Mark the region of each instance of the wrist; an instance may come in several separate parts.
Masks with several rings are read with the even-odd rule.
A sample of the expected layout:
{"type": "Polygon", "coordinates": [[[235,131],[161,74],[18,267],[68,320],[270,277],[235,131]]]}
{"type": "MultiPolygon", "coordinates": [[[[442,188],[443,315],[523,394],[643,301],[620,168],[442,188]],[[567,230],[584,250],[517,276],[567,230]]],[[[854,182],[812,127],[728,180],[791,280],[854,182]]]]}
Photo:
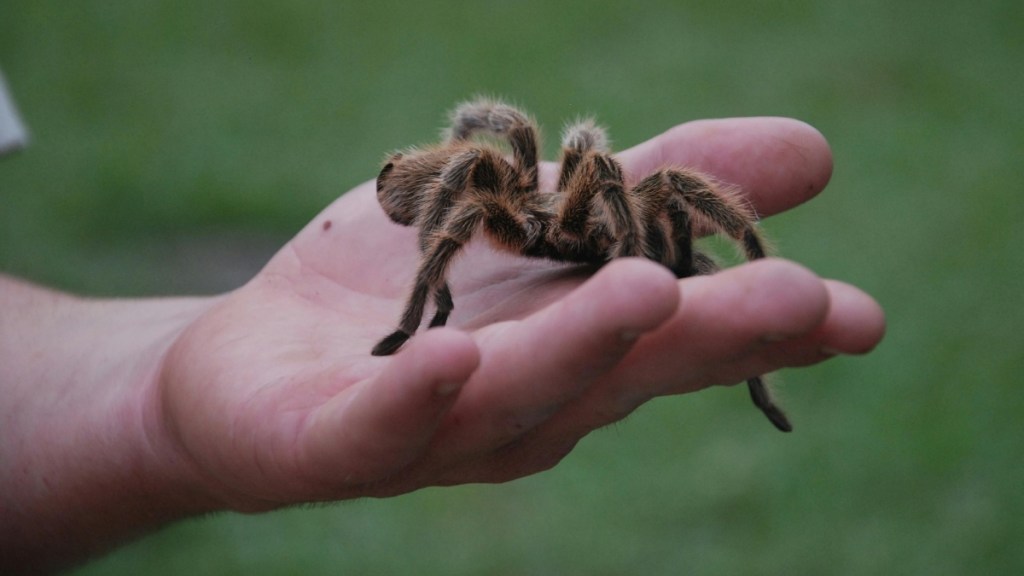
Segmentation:
{"type": "Polygon", "coordinates": [[[81,560],[177,518],[208,511],[214,503],[204,498],[193,472],[175,450],[161,423],[158,380],[164,355],[179,333],[210,305],[211,299],[162,299],[127,301],[87,300],[0,279],[4,308],[0,329],[0,424],[3,429],[0,462],[0,570],[45,570],[81,560]]]}

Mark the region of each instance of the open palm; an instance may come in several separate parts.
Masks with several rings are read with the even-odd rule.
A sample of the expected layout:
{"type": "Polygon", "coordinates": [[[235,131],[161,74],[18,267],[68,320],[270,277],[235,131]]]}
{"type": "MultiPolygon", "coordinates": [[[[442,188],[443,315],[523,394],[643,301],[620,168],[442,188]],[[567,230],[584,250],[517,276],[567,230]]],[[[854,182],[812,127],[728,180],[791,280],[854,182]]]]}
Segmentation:
{"type": "MultiPolygon", "coordinates": [[[[247,285],[214,301],[177,340],[165,362],[159,381],[163,427],[203,490],[224,506],[255,511],[297,502],[400,493],[431,485],[507,480],[550,468],[590,431],[622,418],[651,397],[735,382],[776,368],[819,362],[835,354],[865,352],[876,344],[883,330],[882,313],[870,298],[849,285],[822,280],[800,266],[776,259],[748,264],[711,276],[678,281],[659,265],[639,260],[618,260],[598,272],[495,252],[483,242],[473,242],[455,264],[450,275],[456,306],[447,328],[421,332],[395,357],[373,357],[368,352],[397,322],[418,257],[414,231],[391,223],[377,205],[372,182],[343,195],[310,223],[247,285]]],[[[668,165],[691,166],[741,186],[761,215],[776,213],[810,199],[825,186],[831,171],[831,155],[821,135],[802,123],[782,119],[747,119],[687,123],[618,156],[632,179],[668,165]]]]}

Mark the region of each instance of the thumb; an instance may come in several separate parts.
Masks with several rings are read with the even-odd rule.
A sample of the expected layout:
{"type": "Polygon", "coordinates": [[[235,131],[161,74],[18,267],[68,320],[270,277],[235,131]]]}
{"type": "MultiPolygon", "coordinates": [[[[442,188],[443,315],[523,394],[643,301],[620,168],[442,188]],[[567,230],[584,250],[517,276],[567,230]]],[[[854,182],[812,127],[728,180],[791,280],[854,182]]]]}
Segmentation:
{"type": "Polygon", "coordinates": [[[462,387],[478,366],[480,360],[479,349],[466,333],[440,328],[422,333],[396,355],[381,361],[388,363],[377,376],[364,381],[324,404],[314,414],[301,440],[301,469],[309,471],[318,483],[332,492],[383,479],[411,464],[424,452],[440,422],[457,398],[462,387]]]}

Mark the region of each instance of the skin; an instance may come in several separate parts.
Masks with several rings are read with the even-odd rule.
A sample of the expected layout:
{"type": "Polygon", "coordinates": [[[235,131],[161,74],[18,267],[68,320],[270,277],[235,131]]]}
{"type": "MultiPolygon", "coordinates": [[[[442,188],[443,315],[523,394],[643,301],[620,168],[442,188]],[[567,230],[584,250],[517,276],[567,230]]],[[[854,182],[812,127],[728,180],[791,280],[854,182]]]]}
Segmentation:
{"type": "MultiPolygon", "coordinates": [[[[217,297],[180,299],[88,300],[0,277],[0,430],[0,572],[44,571],[72,565],[180,518],[224,510],[256,512],[304,502],[402,494],[425,486],[507,481],[554,467],[587,433],[621,419],[654,397],[737,383],[752,375],[821,362],[837,354],[864,354],[881,341],[884,315],[873,299],[851,285],[820,278],[792,261],[769,259],[681,282],[652,262],[624,258],[595,271],[494,253],[485,243],[472,243],[451,270],[456,308],[446,328],[420,332],[394,357],[373,357],[368,352],[398,318],[418,256],[414,231],[391,223],[377,205],[371,181],[342,196],[313,220],[244,287],[217,297]]],[[[691,122],[619,154],[630,180],[667,165],[691,166],[741,187],[762,217],[792,208],[820,193],[831,175],[832,161],[827,143],[815,129],[791,119],[756,118],[691,122]]],[[[541,176],[550,190],[555,166],[545,165],[541,176]]]]}

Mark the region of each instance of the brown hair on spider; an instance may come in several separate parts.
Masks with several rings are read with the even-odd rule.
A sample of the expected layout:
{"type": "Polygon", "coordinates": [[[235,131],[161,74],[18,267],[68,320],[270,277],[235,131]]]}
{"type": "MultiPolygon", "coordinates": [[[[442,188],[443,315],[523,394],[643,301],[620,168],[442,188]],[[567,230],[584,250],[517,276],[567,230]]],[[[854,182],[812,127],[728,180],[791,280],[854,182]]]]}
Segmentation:
{"type": "MultiPolygon", "coordinates": [[[[483,235],[498,249],[526,256],[573,263],[602,264],[617,257],[644,257],[664,264],[679,278],[716,272],[720,267],[710,256],[693,249],[694,225],[723,232],[738,242],[748,260],[765,257],[765,245],[755,228],[756,217],[737,195],[701,173],[687,169],[665,168],[647,176],[631,187],[626,185],[621,166],[610,152],[605,131],[590,120],[577,121],[564,129],[558,183],[555,191],[540,191],[538,185],[538,134],[533,120],[518,109],[500,101],[480,98],[461,104],[452,112],[450,126],[441,144],[394,154],[389,158],[377,178],[377,197],[386,214],[397,223],[418,228],[419,248],[422,256],[397,329],[379,342],[372,350],[372,355],[392,355],[418,330],[430,298],[436,306],[429,327],[444,326],[454,306],[447,278],[452,260],[478,232],[483,235]],[[473,139],[480,134],[503,138],[511,148],[510,159],[497,147],[473,139]]],[[[773,401],[761,376],[746,380],[752,400],[780,431],[792,431],[788,418],[773,401]]]]}

